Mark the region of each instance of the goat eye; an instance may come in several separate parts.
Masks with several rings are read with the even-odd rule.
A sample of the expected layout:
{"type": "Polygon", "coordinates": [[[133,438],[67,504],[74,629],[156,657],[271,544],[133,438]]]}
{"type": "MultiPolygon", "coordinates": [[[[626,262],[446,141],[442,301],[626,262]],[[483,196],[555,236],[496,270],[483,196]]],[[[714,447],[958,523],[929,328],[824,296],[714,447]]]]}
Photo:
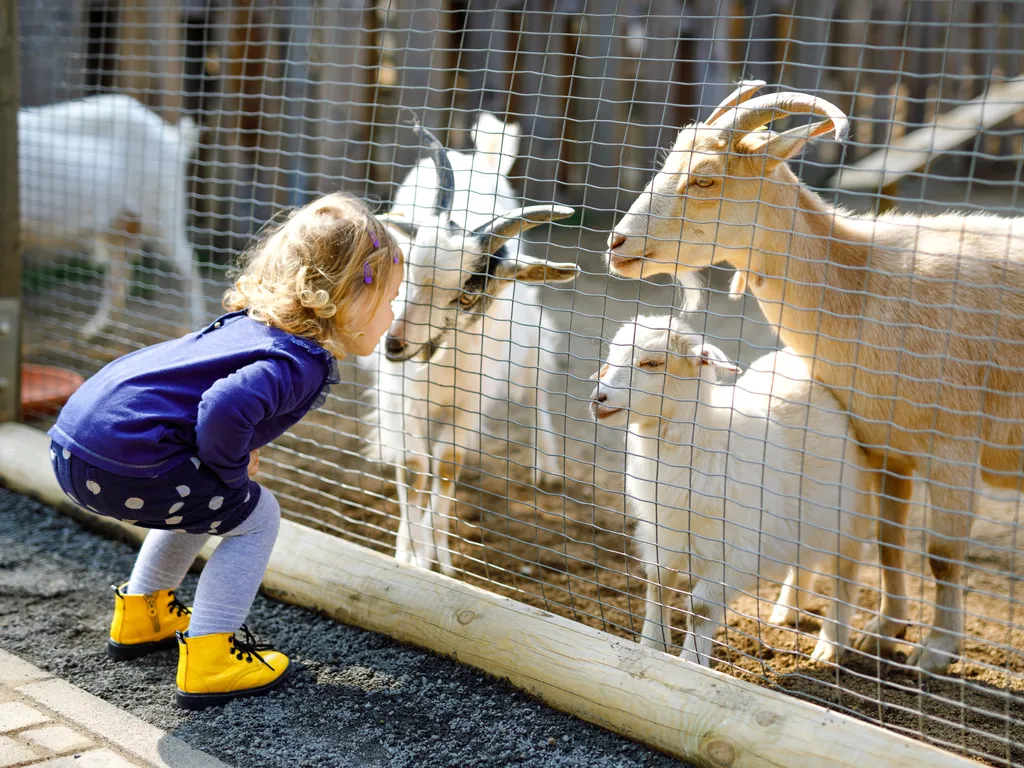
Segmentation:
{"type": "Polygon", "coordinates": [[[703,177],[695,177],[692,183],[701,188],[706,188],[712,186],[715,180],[709,178],[703,177]]]}
{"type": "Polygon", "coordinates": [[[653,370],[658,369],[664,366],[664,363],[660,361],[648,360],[639,363],[639,367],[644,369],[653,370]]]}
{"type": "Polygon", "coordinates": [[[469,307],[477,301],[478,294],[472,293],[460,293],[458,300],[459,304],[465,307],[469,307]]]}

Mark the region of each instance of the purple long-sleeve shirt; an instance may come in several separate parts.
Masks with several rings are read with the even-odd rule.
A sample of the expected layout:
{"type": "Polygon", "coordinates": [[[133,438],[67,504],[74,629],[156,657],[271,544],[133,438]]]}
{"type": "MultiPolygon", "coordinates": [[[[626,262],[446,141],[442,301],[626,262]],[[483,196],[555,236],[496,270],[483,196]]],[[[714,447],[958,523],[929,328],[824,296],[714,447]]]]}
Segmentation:
{"type": "Polygon", "coordinates": [[[196,456],[232,488],[246,483],[249,453],[271,442],[325,401],[329,384],[338,382],[337,364],[330,354],[314,342],[259,323],[242,311],[224,315],[205,329],[171,341],[139,350],[109,364],[88,380],[68,401],[49,434],[56,442],[91,465],[128,477],[155,477],[196,456]]]}

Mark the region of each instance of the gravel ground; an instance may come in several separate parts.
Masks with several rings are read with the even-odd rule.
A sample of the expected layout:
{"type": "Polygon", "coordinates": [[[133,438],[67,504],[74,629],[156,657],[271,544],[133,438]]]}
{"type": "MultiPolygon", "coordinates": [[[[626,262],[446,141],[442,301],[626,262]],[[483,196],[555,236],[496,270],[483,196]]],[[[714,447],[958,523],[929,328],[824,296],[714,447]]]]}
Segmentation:
{"type": "MultiPolygon", "coordinates": [[[[675,760],[545,706],[504,683],[443,657],[398,643],[382,635],[339,624],[302,609],[258,597],[249,622],[256,632],[290,652],[298,670],[292,682],[283,690],[262,699],[235,702],[222,709],[188,714],[171,705],[176,654],[168,652],[133,663],[111,663],[103,649],[111,604],[108,587],[128,574],[136,552],[129,545],[98,537],[49,507],[0,487],[0,646],[232,764],[264,766],[425,766],[662,767],[683,765],[675,760]]],[[[190,575],[181,591],[190,600],[197,579],[190,575]]]]}

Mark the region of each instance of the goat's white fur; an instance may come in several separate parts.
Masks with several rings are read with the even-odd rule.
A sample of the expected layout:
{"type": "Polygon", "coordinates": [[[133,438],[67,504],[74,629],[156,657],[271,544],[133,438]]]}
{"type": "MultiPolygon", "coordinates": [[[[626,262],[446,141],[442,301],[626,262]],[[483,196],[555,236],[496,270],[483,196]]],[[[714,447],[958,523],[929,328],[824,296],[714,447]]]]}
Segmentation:
{"type": "Polygon", "coordinates": [[[756,594],[758,579],[787,580],[774,617],[779,622],[790,619],[796,608],[797,565],[806,590],[815,571],[831,575],[834,587],[812,658],[834,661],[848,644],[851,613],[858,594],[857,576],[863,541],[873,533],[874,521],[864,454],[854,440],[847,415],[831,392],[811,380],[803,361],[788,351],[767,354],[733,385],[718,383],[716,368],[734,368],[717,349],[706,344],[683,323],[664,317],[639,317],[616,333],[593,395],[595,415],[605,421],[627,420],[626,496],[629,514],[637,519],[635,540],[648,577],[646,613],[641,644],[666,651],[670,638],[669,591],[677,587],[689,594],[693,631],[684,644],[682,657],[706,665],[710,662],[714,632],[724,625],[727,606],[741,594],[756,594]]]}
{"type": "Polygon", "coordinates": [[[964,647],[963,567],[981,482],[1020,494],[1024,461],[1024,378],[1020,374],[1024,332],[1024,219],[978,214],[910,214],[858,215],[831,206],[799,181],[787,164],[811,138],[831,132],[841,139],[848,121],[837,107],[802,94],[780,94],[747,101],[762,83],[743,84],[709,120],[682,130],[666,162],[609,237],[611,269],[620,276],[685,275],[712,264],[728,262],[741,271],[732,288],[748,287],[785,344],[813,361],[813,377],[829,386],[849,411],[859,440],[867,449],[881,503],[879,534],[883,587],[880,615],[866,625],[859,647],[889,655],[909,623],[905,576],[906,525],[916,473],[925,477],[930,499],[928,555],[936,590],[932,627],[907,660],[927,672],[944,672],[964,647]],[[819,114],[829,119],[783,133],[750,129],[794,110],[819,114]]]}
{"type": "MultiPolygon", "coordinates": [[[[395,304],[397,311],[391,333],[415,346],[424,346],[438,329],[446,329],[431,360],[388,361],[382,341],[372,365],[378,370],[377,397],[378,438],[384,462],[395,464],[401,518],[395,547],[398,561],[430,568],[436,563],[445,574],[453,574],[449,536],[456,482],[464,463],[479,450],[484,417],[509,401],[536,407],[532,459],[528,459],[536,475],[562,476],[561,450],[540,376],[553,367],[540,361],[559,341],[542,314],[539,289],[523,281],[573,279],[577,269],[571,264],[546,265],[528,258],[518,237],[506,242],[508,272],[492,283],[491,293],[496,295],[481,318],[451,305],[480,255],[478,245],[464,232],[454,233],[432,213],[438,183],[433,163],[428,157],[411,171],[396,194],[396,204],[384,219],[413,221],[419,226],[414,240],[400,240],[406,249],[406,276],[395,304]]],[[[456,180],[451,220],[469,231],[518,206],[506,174],[518,150],[518,130],[485,113],[475,128],[476,153],[447,152],[456,180]]]]}
{"type": "Polygon", "coordinates": [[[18,111],[18,144],[21,236],[26,246],[53,254],[61,249],[85,249],[89,259],[107,270],[99,308],[81,332],[87,338],[97,335],[109,324],[112,314],[123,309],[129,277],[133,232],[142,236],[159,256],[170,263],[186,282],[191,327],[198,328],[203,320],[201,284],[186,231],[186,174],[188,161],[198,145],[199,130],[193,121],[184,116],[178,126],[171,125],[136,100],[124,94],[109,94],[18,111]]]}

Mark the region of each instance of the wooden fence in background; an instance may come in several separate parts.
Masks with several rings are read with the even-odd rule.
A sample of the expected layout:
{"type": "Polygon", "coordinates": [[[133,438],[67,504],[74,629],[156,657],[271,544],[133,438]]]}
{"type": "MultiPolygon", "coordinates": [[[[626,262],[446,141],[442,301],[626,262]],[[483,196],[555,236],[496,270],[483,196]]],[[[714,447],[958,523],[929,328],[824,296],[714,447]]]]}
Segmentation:
{"type": "MultiPolygon", "coordinates": [[[[854,138],[845,157],[861,155],[986,88],[988,83],[1020,74],[1024,35],[1024,2],[920,0],[341,0],[238,0],[209,4],[210,0],[21,1],[23,101],[28,106],[113,88],[130,92],[174,122],[184,109],[204,125],[204,146],[196,164],[196,241],[211,253],[232,250],[276,209],[337,188],[384,199],[418,156],[406,109],[411,109],[456,149],[469,146],[469,127],[481,107],[520,122],[525,137],[513,175],[529,201],[560,201],[607,211],[626,206],[677,129],[718,102],[740,76],[756,77],[833,99],[855,118],[854,138]]],[[[1008,137],[994,131],[982,146],[997,155],[1020,152],[1008,137]]],[[[838,148],[825,146],[815,157],[820,180],[840,158],[838,148]]]]}

